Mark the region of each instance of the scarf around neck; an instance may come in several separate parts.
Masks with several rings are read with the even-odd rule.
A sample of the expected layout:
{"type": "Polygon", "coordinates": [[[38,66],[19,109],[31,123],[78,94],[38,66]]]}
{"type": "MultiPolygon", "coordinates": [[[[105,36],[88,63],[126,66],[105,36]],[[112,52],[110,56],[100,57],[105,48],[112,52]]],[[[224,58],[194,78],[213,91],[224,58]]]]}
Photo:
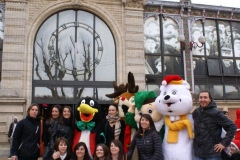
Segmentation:
{"type": "Polygon", "coordinates": [[[107,114],[106,119],[107,119],[109,123],[115,123],[114,135],[115,139],[119,139],[119,138],[121,131],[121,125],[119,116],[111,117],[108,115],[107,114]]]}
{"type": "Polygon", "coordinates": [[[193,138],[192,125],[191,121],[188,119],[186,115],[181,115],[180,118],[180,120],[173,122],[172,123],[170,119],[168,115],[167,117],[166,115],[165,120],[166,125],[170,128],[169,129],[167,137],[167,142],[170,143],[177,143],[178,141],[178,134],[180,130],[182,130],[187,127],[187,131],[188,131],[189,138],[193,138]]]}

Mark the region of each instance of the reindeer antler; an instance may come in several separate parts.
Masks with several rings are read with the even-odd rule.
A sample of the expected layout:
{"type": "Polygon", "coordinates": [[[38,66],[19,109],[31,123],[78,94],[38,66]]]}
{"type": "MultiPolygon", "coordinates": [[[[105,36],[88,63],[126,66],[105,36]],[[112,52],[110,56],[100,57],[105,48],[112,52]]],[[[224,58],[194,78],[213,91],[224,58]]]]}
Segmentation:
{"type": "Polygon", "coordinates": [[[104,95],[110,98],[115,98],[121,95],[122,93],[127,92],[127,85],[122,84],[121,83],[118,87],[115,81],[114,83],[113,81],[114,92],[115,93],[107,94],[104,95]]]}
{"type": "Polygon", "coordinates": [[[128,75],[128,83],[126,84],[128,92],[130,93],[134,93],[138,92],[139,88],[139,86],[137,85],[135,85],[135,81],[133,73],[129,72],[128,75]]]}

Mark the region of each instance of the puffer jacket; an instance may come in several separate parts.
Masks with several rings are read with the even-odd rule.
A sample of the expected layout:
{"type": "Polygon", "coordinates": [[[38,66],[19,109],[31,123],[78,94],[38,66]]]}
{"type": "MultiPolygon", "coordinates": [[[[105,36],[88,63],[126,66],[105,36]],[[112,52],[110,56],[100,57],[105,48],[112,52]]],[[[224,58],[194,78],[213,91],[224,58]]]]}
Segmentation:
{"type": "Polygon", "coordinates": [[[59,120],[56,120],[52,118],[51,118],[45,122],[43,128],[43,133],[42,138],[45,146],[48,146],[51,138],[52,129],[54,125],[55,122],[59,120]]]}
{"type": "Polygon", "coordinates": [[[136,133],[131,143],[131,146],[128,152],[127,157],[128,160],[131,160],[133,152],[134,152],[135,146],[137,146],[138,151],[139,159],[144,160],[163,160],[162,146],[162,142],[160,136],[156,131],[148,130],[146,131],[145,131],[144,135],[139,137],[138,134],[139,133],[136,133]]]}
{"type": "Polygon", "coordinates": [[[70,146],[72,146],[73,135],[74,131],[73,127],[71,125],[70,121],[64,120],[63,124],[58,121],[55,122],[52,130],[50,144],[50,150],[53,150],[54,148],[54,144],[56,139],[60,137],[63,137],[67,139],[69,143],[70,146]]]}
{"type": "Polygon", "coordinates": [[[206,108],[202,108],[201,106],[194,110],[193,114],[194,124],[195,137],[194,140],[194,152],[195,156],[208,158],[221,156],[221,153],[217,152],[214,151],[214,145],[218,144],[219,142],[226,147],[229,145],[234,136],[236,129],[236,125],[227,117],[221,112],[223,111],[218,110],[216,106],[216,104],[213,99],[212,101],[206,108]],[[227,133],[224,138],[221,138],[222,127],[227,133]],[[210,130],[210,134],[208,130],[208,128],[210,130]]]}
{"type": "Polygon", "coordinates": [[[11,150],[11,154],[14,156],[19,156],[27,158],[35,158],[39,156],[39,147],[40,131],[39,133],[40,125],[40,120],[38,117],[34,119],[28,116],[26,118],[18,122],[13,135],[13,140],[11,150]]]}

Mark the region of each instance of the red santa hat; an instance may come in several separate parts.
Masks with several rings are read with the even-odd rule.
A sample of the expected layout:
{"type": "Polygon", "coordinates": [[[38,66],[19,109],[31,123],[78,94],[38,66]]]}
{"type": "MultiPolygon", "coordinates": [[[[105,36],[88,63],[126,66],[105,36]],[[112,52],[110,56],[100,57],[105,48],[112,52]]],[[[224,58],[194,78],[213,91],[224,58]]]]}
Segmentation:
{"type": "Polygon", "coordinates": [[[240,140],[232,140],[231,144],[238,150],[240,149],[240,140]]]}
{"type": "Polygon", "coordinates": [[[183,83],[183,79],[178,75],[168,75],[163,79],[162,84],[162,85],[167,86],[165,85],[172,84],[176,84],[174,85],[178,84],[181,85],[183,83]]]}

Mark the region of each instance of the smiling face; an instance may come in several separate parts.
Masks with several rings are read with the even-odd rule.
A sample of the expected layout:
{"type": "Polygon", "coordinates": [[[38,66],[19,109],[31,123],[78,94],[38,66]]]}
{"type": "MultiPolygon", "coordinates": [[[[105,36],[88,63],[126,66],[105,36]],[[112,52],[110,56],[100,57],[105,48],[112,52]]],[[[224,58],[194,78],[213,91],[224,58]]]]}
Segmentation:
{"type": "Polygon", "coordinates": [[[110,105],[108,110],[108,114],[110,117],[114,117],[118,115],[118,112],[115,106],[110,105]]]}
{"type": "Polygon", "coordinates": [[[102,147],[103,146],[98,146],[96,149],[96,156],[99,158],[103,158],[104,156],[104,151],[102,147]]]}
{"type": "Polygon", "coordinates": [[[199,94],[199,103],[202,108],[205,108],[210,104],[211,100],[208,93],[207,92],[203,92],[199,94]]]}
{"type": "Polygon", "coordinates": [[[70,110],[68,108],[64,108],[63,111],[63,117],[67,119],[70,118],[71,114],[70,110]]]}
{"type": "Polygon", "coordinates": [[[120,148],[112,142],[110,146],[110,151],[112,155],[118,155],[120,151],[120,148]]]}
{"type": "Polygon", "coordinates": [[[67,149],[67,145],[64,141],[60,141],[59,145],[58,146],[59,151],[62,156],[65,152],[66,154],[67,149]]]}
{"type": "Polygon", "coordinates": [[[141,126],[143,130],[147,130],[150,126],[150,124],[149,120],[144,117],[142,117],[140,123],[141,126]]]}
{"type": "Polygon", "coordinates": [[[52,109],[52,113],[50,114],[52,114],[52,118],[56,119],[59,118],[60,114],[58,109],[55,107],[52,109]]]}
{"type": "Polygon", "coordinates": [[[84,158],[85,154],[85,148],[82,146],[81,146],[76,150],[76,154],[77,158],[84,158]]]}

